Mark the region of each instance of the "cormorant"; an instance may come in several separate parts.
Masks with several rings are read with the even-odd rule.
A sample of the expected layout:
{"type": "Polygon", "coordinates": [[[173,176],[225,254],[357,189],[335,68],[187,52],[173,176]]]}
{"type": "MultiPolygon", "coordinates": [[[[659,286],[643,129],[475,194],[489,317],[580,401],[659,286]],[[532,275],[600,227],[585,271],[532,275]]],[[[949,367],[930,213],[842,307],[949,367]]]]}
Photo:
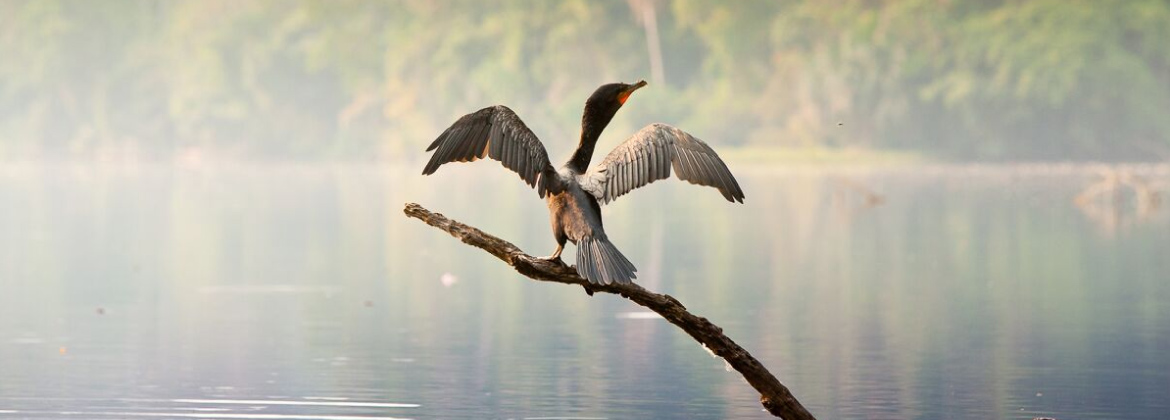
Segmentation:
{"type": "Polygon", "coordinates": [[[541,142],[511,109],[502,105],[488,107],[462,117],[440,135],[425,151],[435,151],[422,173],[429,176],[447,162],[468,162],[488,157],[499,161],[547,199],[553,233],[558,246],[549,259],[559,262],[566,240],[577,244],[576,271],[594,284],[631,283],[637,269],[609,241],[602,225],[600,206],[646,184],[669,177],[672,167],[679,179],[695,184],[714,187],[729,201],[743,203],[744,193],[725,164],[706,143],[675,127],[659,123],[646,126],[613,150],[600,164],[588,169],[595,145],[602,131],[634,91],[646,85],[644,80],[634,84],[614,83],[601,86],[586,100],[578,148],[560,171],[553,167],[541,142]]]}

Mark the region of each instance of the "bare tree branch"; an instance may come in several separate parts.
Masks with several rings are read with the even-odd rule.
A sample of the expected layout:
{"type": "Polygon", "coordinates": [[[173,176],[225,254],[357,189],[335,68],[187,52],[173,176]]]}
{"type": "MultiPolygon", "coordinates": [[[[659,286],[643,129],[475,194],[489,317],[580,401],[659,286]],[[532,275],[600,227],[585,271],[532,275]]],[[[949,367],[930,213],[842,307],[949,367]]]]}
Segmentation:
{"type": "Polygon", "coordinates": [[[502,260],[524,275],[535,280],[546,281],[582,286],[591,296],[595,291],[617,294],[653,311],[683,330],[715,354],[725,359],[730,366],[736,370],[761,394],[760,401],[764,408],[773,415],[788,420],[816,420],[796,399],[765,367],[745,350],[722,333],[722,329],[703,318],[688,312],[682,304],[669,295],[653,293],[636,284],[595,285],[582,278],[571,267],[528,255],[512,244],[475,228],[447,218],[441,214],[434,213],[417,204],[407,203],[404,210],[407,216],[419,219],[428,224],[445,231],[465,243],[482,249],[502,260]]]}

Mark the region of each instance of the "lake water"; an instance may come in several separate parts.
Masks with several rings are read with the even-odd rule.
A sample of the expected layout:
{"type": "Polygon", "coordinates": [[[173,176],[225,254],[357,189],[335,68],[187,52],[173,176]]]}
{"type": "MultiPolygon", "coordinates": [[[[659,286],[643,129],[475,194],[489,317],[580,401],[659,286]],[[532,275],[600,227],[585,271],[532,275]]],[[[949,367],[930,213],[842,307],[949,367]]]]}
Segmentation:
{"type": "MultiPolygon", "coordinates": [[[[681,331],[612,294],[588,297],[579,287],[527,281],[493,258],[401,213],[404,202],[416,202],[514,242],[534,255],[547,255],[553,248],[544,203],[513,175],[486,163],[453,167],[422,178],[414,167],[281,166],[197,168],[0,167],[0,418],[416,419],[765,418],[753,389],[681,331]]],[[[639,267],[639,284],[675,296],[694,312],[709,318],[772,370],[821,419],[1170,419],[1170,211],[1162,207],[1073,205],[1073,198],[1094,176],[1081,171],[971,170],[947,167],[899,170],[789,171],[748,168],[737,171],[748,197],[744,205],[727,204],[715,191],[672,181],[654,184],[605,208],[610,239],[639,267]]],[[[1166,191],[1164,172],[1149,177],[1166,191]]]]}

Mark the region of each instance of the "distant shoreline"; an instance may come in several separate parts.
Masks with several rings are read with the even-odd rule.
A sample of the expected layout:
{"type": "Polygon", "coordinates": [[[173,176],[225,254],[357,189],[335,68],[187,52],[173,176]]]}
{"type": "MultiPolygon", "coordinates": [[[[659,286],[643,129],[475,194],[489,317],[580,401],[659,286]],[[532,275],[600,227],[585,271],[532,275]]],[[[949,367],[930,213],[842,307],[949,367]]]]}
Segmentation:
{"type": "MultiPolygon", "coordinates": [[[[1111,172],[1127,172],[1138,176],[1165,177],[1170,181],[1170,162],[1101,162],[1083,161],[1048,162],[1038,161],[997,162],[952,162],[897,160],[881,160],[765,161],[739,158],[734,153],[725,160],[735,173],[754,174],[828,175],[903,174],[934,177],[975,176],[1095,176],[1111,172]]],[[[25,161],[0,163],[0,174],[22,173],[46,171],[93,171],[130,172],[164,170],[212,172],[230,172],[255,170],[304,172],[354,170],[417,172],[422,165],[422,161],[404,162],[286,161],[264,160],[249,161],[241,160],[221,160],[193,162],[69,160],[65,161],[25,161]]],[[[472,166],[491,167],[493,162],[466,165],[470,170],[472,166]]],[[[490,170],[481,175],[491,176],[490,170]]],[[[500,172],[501,177],[508,172],[500,172]]]]}

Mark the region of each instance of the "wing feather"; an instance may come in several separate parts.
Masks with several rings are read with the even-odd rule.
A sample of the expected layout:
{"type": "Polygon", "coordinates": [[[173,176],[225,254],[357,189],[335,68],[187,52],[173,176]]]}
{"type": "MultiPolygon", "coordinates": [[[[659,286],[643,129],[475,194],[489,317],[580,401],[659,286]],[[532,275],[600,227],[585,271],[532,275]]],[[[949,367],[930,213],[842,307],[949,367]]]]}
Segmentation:
{"type": "Polygon", "coordinates": [[[506,143],[502,138],[502,132],[498,126],[492,126],[489,132],[490,144],[489,157],[496,160],[500,160],[503,153],[503,147],[506,143]]]}
{"type": "Polygon", "coordinates": [[[627,154],[626,161],[622,165],[623,171],[623,175],[622,182],[620,185],[621,188],[628,190],[634,188],[632,184],[632,172],[631,163],[627,154]]]}
{"type": "MultiPolygon", "coordinates": [[[[732,176],[724,163],[720,161],[715,161],[712,163],[716,166],[715,170],[722,182],[726,191],[731,191],[738,190],[741,188],[732,176]]],[[[733,199],[735,197],[728,197],[729,199],[733,199]]],[[[728,193],[724,195],[727,197],[728,193]]]]}
{"type": "Polygon", "coordinates": [[[657,156],[656,151],[657,147],[651,147],[646,149],[647,151],[645,158],[648,173],[654,176],[659,172],[658,167],[657,156]]]}
{"type": "Polygon", "coordinates": [[[436,138],[425,151],[435,151],[422,171],[424,175],[432,175],[441,165],[452,162],[469,162],[488,157],[501,162],[502,166],[517,173],[524,182],[536,189],[542,198],[549,190],[559,190],[561,186],[557,177],[542,143],[513,111],[505,106],[495,105],[463,116],[436,138]]]}
{"type": "Polygon", "coordinates": [[[519,144],[513,143],[512,153],[513,153],[512,169],[518,173],[519,173],[522,179],[526,178],[526,159],[523,148],[519,144]]]}
{"type": "Polygon", "coordinates": [[[513,168],[515,160],[514,152],[515,146],[514,148],[515,143],[507,140],[506,134],[501,137],[504,141],[504,155],[501,160],[501,162],[507,169],[514,170],[513,168]]]}
{"type": "Polygon", "coordinates": [[[491,142],[491,127],[483,127],[478,134],[480,140],[476,146],[472,149],[472,153],[476,156],[475,160],[483,158],[487,156],[487,152],[491,142]]]}
{"type": "Polygon", "coordinates": [[[718,189],[723,194],[726,199],[732,200],[732,198],[728,196],[729,186],[725,184],[714,161],[707,156],[700,156],[700,159],[705,167],[706,175],[711,185],[718,189]]]}
{"type": "Polygon", "coordinates": [[[669,151],[661,147],[656,140],[654,147],[654,151],[655,149],[658,156],[659,173],[656,173],[655,179],[662,179],[670,177],[671,164],[669,151]]]}
{"type": "Polygon", "coordinates": [[[464,150],[459,154],[460,162],[468,162],[476,160],[478,156],[477,152],[482,150],[484,141],[488,138],[485,132],[490,127],[484,126],[473,128],[466,133],[463,139],[465,146],[464,150]]]}
{"type": "Polygon", "coordinates": [[[692,158],[686,149],[679,148],[676,152],[680,157],[684,170],[683,172],[679,174],[679,178],[689,182],[694,178],[696,172],[696,168],[692,158]]]}
{"type": "MultiPolygon", "coordinates": [[[[443,161],[449,161],[451,156],[454,155],[453,150],[458,144],[458,141],[447,141],[440,145],[434,156],[440,156],[443,161]]],[[[447,137],[453,139],[463,134],[464,128],[451,131],[453,132],[447,137]]],[[[430,166],[432,171],[436,169],[441,164],[433,160],[427,165],[430,166]]]]}
{"type": "MultiPolygon", "coordinates": [[[[634,172],[638,174],[647,174],[648,172],[647,167],[645,163],[643,149],[636,149],[635,154],[636,154],[636,158],[634,166],[635,170],[634,172]]],[[[636,187],[639,187],[645,184],[645,177],[639,177],[636,183],[636,187]]]]}
{"type": "Polygon", "coordinates": [[[469,137],[468,134],[474,127],[466,127],[461,129],[452,135],[452,140],[450,146],[446,148],[446,154],[445,158],[451,160],[458,160],[466,148],[468,142],[464,140],[469,137]]]}
{"type": "Polygon", "coordinates": [[[718,190],[725,199],[732,202],[743,202],[744,193],[726,165],[713,149],[697,138],[683,131],[665,124],[651,124],[638,132],[609,153],[604,160],[584,175],[589,178],[588,185],[598,185],[588,190],[601,203],[608,203],[638,187],[670,177],[672,168],[678,179],[694,184],[713,187],[718,190]]]}
{"type": "MultiPolygon", "coordinates": [[[[487,158],[492,147],[494,147],[494,143],[490,137],[485,138],[484,144],[482,149],[478,155],[477,159],[487,158]]],[[[490,134],[490,129],[489,132],[490,134]]]]}

